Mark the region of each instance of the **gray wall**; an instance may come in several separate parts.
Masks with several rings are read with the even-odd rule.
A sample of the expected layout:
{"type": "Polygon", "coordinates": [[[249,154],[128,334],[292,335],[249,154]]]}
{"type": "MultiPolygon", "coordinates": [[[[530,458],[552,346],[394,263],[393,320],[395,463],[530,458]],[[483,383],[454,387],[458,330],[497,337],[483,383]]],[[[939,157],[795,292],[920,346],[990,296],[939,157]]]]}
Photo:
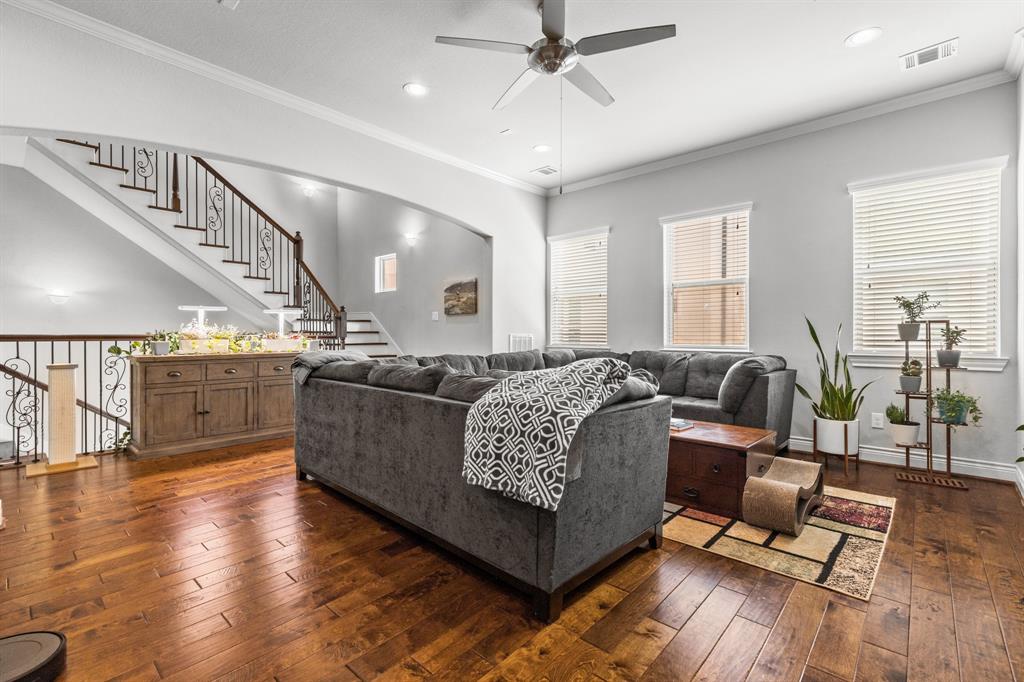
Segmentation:
{"type": "Polygon", "coordinates": [[[456,224],[406,206],[390,198],[338,188],[339,257],[341,301],[350,312],[373,312],[404,352],[422,355],[445,353],[490,353],[492,348],[491,271],[492,258],[490,241],[456,224]],[[478,314],[469,316],[445,316],[441,293],[447,281],[478,277],[478,314]],[[398,287],[396,292],[374,293],[374,257],[389,253],[397,253],[398,287]],[[403,235],[408,233],[419,233],[416,245],[409,245],[403,235]],[[438,312],[438,321],[431,320],[431,312],[438,312]]]}
{"type": "MultiPolygon", "coordinates": [[[[1,165],[0,176],[0,333],[67,334],[141,333],[157,328],[176,328],[191,316],[176,309],[179,304],[220,305],[219,301],[125,238],[101,221],[21,168],[1,165]],[[65,305],[54,305],[48,300],[47,291],[60,288],[72,295],[65,305]]],[[[244,321],[232,317],[230,312],[211,314],[210,320],[219,323],[231,322],[247,327],[244,321]]]]}
{"type": "MultiPolygon", "coordinates": [[[[1003,177],[1001,289],[1001,354],[1014,356],[1017,345],[1016,200],[1017,105],[1015,82],[773,143],[550,198],[547,233],[555,235],[609,224],[609,336],[612,349],[660,348],[663,330],[662,236],[658,217],[749,201],[754,202],[750,222],[750,338],[753,351],[783,354],[799,372],[799,381],[811,383],[816,379],[814,357],[802,318],[806,313],[828,339],[839,322],[844,322],[844,345],[849,350],[852,319],[852,205],[846,186],[851,182],[1002,155],[1012,157],[1003,177]]],[[[979,396],[985,413],[983,429],[962,428],[955,437],[957,456],[1002,463],[1001,471],[1009,476],[1016,448],[1017,357],[1000,373],[960,372],[955,379],[965,390],[979,396]]],[[[898,380],[896,369],[858,369],[855,380],[881,379],[868,390],[862,421],[862,444],[892,447],[884,432],[869,428],[869,413],[883,411],[898,380]]],[[[797,398],[793,436],[809,437],[812,419],[807,401],[797,398]]]]}

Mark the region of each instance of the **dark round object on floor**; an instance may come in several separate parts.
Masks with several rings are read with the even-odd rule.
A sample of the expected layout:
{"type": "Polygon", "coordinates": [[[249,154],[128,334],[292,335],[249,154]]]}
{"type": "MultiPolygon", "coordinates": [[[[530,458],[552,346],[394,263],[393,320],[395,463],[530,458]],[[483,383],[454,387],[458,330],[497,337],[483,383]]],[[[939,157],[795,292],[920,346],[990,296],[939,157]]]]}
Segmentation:
{"type": "Polygon", "coordinates": [[[64,671],[66,659],[66,638],[62,633],[45,631],[24,633],[0,638],[0,678],[7,682],[52,682],[64,671]]]}

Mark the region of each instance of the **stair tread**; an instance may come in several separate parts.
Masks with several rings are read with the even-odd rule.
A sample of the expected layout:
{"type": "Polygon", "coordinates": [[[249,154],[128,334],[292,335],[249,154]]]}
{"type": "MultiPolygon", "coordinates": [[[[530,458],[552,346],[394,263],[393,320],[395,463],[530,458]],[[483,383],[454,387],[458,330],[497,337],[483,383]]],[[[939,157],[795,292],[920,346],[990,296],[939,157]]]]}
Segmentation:
{"type": "Polygon", "coordinates": [[[101,162],[90,161],[88,164],[93,166],[122,172],[127,173],[129,169],[118,166],[107,164],[99,163],[101,162]]]}
{"type": "Polygon", "coordinates": [[[218,248],[226,249],[230,248],[226,245],[216,244],[215,244],[203,242],[199,243],[200,246],[204,246],[218,248]]]}
{"type": "MultiPolygon", "coordinates": [[[[267,294],[287,295],[291,292],[281,291],[265,290],[264,293],[267,294]]],[[[301,308],[301,306],[284,306],[286,307],[297,308],[301,308]]]]}
{"type": "Polygon", "coordinates": [[[203,228],[187,225],[176,224],[174,226],[175,228],[184,229],[195,231],[206,232],[205,228],[203,228]]]}
{"type": "MultiPolygon", "coordinates": [[[[262,280],[269,281],[272,279],[269,277],[258,276],[248,275],[244,275],[243,278],[257,280],[262,280]]],[[[230,262],[228,261],[222,261],[225,262],[230,262]]],[[[223,247],[226,248],[228,247],[223,247]]]]}
{"type": "Polygon", "coordinates": [[[151,189],[143,187],[137,187],[133,185],[125,184],[121,183],[119,187],[127,189],[146,192],[154,194],[158,193],[156,189],[151,189]]]}
{"type": "Polygon", "coordinates": [[[182,213],[181,209],[176,209],[155,205],[149,205],[148,208],[169,212],[178,213],[182,213]]]}
{"type": "MultiPolygon", "coordinates": [[[[247,261],[227,259],[223,259],[222,262],[226,263],[237,264],[247,265],[251,265],[251,262],[247,261]]],[[[197,229],[199,228],[194,228],[197,229]]]]}

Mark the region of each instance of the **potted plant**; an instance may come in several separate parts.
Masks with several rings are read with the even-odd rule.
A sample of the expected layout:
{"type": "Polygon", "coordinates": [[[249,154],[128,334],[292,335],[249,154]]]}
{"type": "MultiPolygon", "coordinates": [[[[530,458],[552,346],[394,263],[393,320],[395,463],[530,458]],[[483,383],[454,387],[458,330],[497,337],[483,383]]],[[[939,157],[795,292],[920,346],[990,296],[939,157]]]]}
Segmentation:
{"type": "Polygon", "coordinates": [[[938,302],[933,303],[929,302],[929,294],[923,291],[912,299],[897,295],[893,299],[904,314],[904,321],[898,325],[899,331],[899,337],[901,341],[916,341],[919,335],[920,327],[920,321],[925,311],[940,306],[938,302]]]}
{"type": "Polygon", "coordinates": [[[895,443],[899,446],[916,446],[918,443],[920,423],[908,420],[907,415],[904,409],[894,404],[890,404],[885,410],[885,414],[889,424],[889,432],[895,443]]]}
{"type": "Polygon", "coordinates": [[[231,351],[231,347],[239,333],[238,329],[232,325],[226,325],[222,326],[212,325],[208,331],[208,337],[207,346],[209,351],[213,353],[227,353],[231,351]]]}
{"type": "Polygon", "coordinates": [[[923,370],[922,363],[916,359],[910,359],[903,362],[901,366],[900,383],[901,391],[908,393],[916,393],[920,391],[921,381],[923,370]]]}
{"type": "Polygon", "coordinates": [[[965,394],[959,390],[952,391],[946,387],[936,391],[934,395],[934,402],[940,419],[943,423],[953,425],[967,425],[969,417],[971,425],[979,425],[982,414],[977,398],[965,394]]]}
{"type": "Polygon", "coordinates": [[[824,352],[813,324],[805,317],[809,332],[817,350],[817,361],[819,373],[820,397],[816,402],[804,387],[797,383],[796,389],[810,402],[816,420],[817,450],[827,453],[845,455],[859,452],[859,423],[857,416],[863,401],[864,390],[873,382],[869,382],[858,389],[853,386],[849,371],[848,356],[842,354],[839,346],[842,324],[838,328],[835,348],[831,364],[824,352]]]}
{"type": "Polygon", "coordinates": [[[179,343],[178,338],[178,333],[167,330],[156,330],[150,334],[148,339],[154,355],[167,355],[177,351],[179,343]]]}
{"type": "Polygon", "coordinates": [[[945,349],[939,349],[937,353],[938,366],[942,367],[958,367],[961,353],[959,350],[954,350],[955,346],[959,345],[966,334],[966,330],[960,328],[954,325],[953,327],[946,327],[940,330],[942,336],[945,344],[945,349]]]}
{"type": "Polygon", "coordinates": [[[198,320],[192,320],[191,322],[182,326],[178,334],[179,340],[179,348],[177,352],[181,354],[193,354],[202,352],[204,346],[201,342],[206,339],[207,331],[205,325],[199,325],[198,320]]]}

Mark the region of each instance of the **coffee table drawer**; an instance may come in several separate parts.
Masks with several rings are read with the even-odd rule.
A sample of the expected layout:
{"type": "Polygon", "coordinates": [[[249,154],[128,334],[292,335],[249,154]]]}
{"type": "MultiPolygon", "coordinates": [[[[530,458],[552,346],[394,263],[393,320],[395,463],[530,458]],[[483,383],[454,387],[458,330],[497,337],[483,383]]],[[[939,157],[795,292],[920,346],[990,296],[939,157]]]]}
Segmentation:
{"type": "Polygon", "coordinates": [[[720,485],[700,479],[670,476],[667,481],[666,490],[666,499],[671,502],[729,516],[739,516],[739,493],[736,487],[728,485],[720,485]]]}
{"type": "Polygon", "coordinates": [[[696,445],[692,445],[694,476],[721,485],[736,486],[740,481],[740,476],[745,476],[745,457],[734,451],[696,445]]]}
{"type": "Polygon", "coordinates": [[[691,445],[673,440],[670,440],[669,448],[668,469],[668,475],[692,477],[694,466],[694,459],[691,445]]]}

